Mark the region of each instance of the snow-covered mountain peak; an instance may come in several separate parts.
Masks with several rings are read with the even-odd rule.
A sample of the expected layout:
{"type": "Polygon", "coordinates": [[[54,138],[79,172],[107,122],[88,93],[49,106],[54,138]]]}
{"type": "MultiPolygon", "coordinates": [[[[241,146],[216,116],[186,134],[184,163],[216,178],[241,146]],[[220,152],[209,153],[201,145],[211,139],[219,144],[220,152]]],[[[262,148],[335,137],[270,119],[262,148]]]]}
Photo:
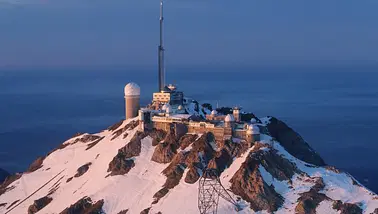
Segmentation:
{"type": "MultiPolygon", "coordinates": [[[[92,134],[80,134],[69,139],[45,157],[39,158],[32,164],[27,172],[8,177],[0,188],[0,213],[105,213],[109,214],[140,213],[162,214],[179,213],[199,213],[198,202],[199,180],[205,168],[215,168],[220,174],[220,180],[227,192],[235,201],[240,209],[237,213],[358,213],[378,213],[378,196],[363,186],[351,176],[332,167],[327,166],[318,154],[296,133],[284,123],[275,118],[259,118],[260,140],[250,145],[236,138],[215,144],[212,133],[197,134],[189,133],[179,136],[173,131],[168,133],[162,130],[140,131],[138,118],[122,121],[98,133],[92,134]]],[[[218,213],[236,213],[235,206],[221,197],[218,206],[218,213]]]]}

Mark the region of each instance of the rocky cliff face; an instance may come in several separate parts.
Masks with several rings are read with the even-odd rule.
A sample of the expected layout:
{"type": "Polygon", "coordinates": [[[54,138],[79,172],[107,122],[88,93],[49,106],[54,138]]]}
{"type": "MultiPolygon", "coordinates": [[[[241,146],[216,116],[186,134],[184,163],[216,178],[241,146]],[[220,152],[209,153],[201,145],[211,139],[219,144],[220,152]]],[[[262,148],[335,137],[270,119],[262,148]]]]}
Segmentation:
{"type": "MultiPolygon", "coordinates": [[[[31,164],[27,172],[8,177],[0,187],[0,213],[12,212],[17,213],[105,213],[109,214],[132,213],[168,214],[173,213],[198,213],[198,183],[205,169],[210,167],[220,173],[220,180],[240,209],[239,213],[252,213],[256,212],[269,213],[378,213],[378,196],[364,187],[348,174],[326,165],[322,159],[301,136],[277,118],[256,118],[263,133],[260,141],[251,145],[239,139],[231,139],[219,144],[215,143],[213,134],[209,132],[198,135],[173,131],[167,133],[161,130],[154,130],[143,132],[138,131],[136,120],[122,121],[99,133],[93,134],[78,134],[64,143],[44,157],[39,158],[31,164]]],[[[218,213],[236,213],[234,205],[221,198],[219,202],[218,213]]]]}

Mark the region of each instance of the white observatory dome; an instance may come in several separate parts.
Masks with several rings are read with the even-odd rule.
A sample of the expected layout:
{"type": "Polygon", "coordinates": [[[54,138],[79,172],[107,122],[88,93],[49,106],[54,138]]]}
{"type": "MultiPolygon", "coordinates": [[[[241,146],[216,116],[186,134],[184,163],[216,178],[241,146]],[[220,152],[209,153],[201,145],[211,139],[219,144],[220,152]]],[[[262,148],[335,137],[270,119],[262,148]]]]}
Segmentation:
{"type": "Polygon", "coordinates": [[[249,121],[253,124],[257,123],[257,120],[254,118],[253,118],[249,121]]]}
{"type": "Polygon", "coordinates": [[[211,115],[217,115],[219,113],[215,110],[214,109],[211,113],[211,115]]]}
{"type": "Polygon", "coordinates": [[[132,83],[129,83],[125,86],[124,91],[125,96],[140,96],[140,88],[136,83],[130,82],[132,83]]]}
{"type": "Polygon", "coordinates": [[[260,130],[258,126],[254,125],[250,125],[248,128],[247,133],[248,134],[252,135],[253,134],[260,134],[260,130]]]}
{"type": "Polygon", "coordinates": [[[228,114],[225,118],[225,122],[234,122],[235,120],[234,116],[230,114],[228,114]]]}
{"type": "Polygon", "coordinates": [[[183,106],[181,105],[179,105],[178,108],[178,110],[183,110],[183,106]]]}

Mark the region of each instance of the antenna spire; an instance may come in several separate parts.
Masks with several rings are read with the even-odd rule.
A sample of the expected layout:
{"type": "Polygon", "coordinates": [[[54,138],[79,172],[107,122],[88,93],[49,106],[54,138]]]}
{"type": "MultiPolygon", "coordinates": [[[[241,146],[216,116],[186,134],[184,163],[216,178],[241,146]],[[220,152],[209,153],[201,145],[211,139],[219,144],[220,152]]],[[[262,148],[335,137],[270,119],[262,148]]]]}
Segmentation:
{"type": "Polygon", "coordinates": [[[163,14],[163,0],[160,0],[160,41],[158,49],[158,67],[159,85],[159,91],[161,91],[164,89],[165,85],[165,75],[164,56],[163,37],[163,23],[164,19],[163,14]]]}

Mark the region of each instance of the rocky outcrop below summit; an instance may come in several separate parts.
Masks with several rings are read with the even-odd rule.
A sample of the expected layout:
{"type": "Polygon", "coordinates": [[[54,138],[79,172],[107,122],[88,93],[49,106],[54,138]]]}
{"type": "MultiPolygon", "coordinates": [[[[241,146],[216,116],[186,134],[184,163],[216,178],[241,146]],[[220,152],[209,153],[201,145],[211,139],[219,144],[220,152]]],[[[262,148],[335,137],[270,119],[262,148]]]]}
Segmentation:
{"type": "Polygon", "coordinates": [[[31,166],[27,173],[9,176],[0,187],[0,213],[10,211],[17,213],[56,213],[69,214],[73,213],[112,214],[139,213],[164,214],[185,212],[190,213],[198,213],[198,197],[217,199],[217,192],[207,195],[206,189],[201,189],[204,180],[218,174],[223,190],[218,190],[225,198],[219,198],[218,214],[234,213],[235,208],[241,209],[241,213],[252,213],[260,211],[268,213],[341,213],[378,213],[378,196],[364,187],[348,174],[328,166],[322,167],[325,163],[315,151],[294,131],[281,121],[275,118],[257,118],[249,112],[246,119],[255,118],[251,122],[258,126],[261,134],[256,142],[248,142],[240,138],[233,137],[216,141],[211,129],[203,133],[189,133],[176,124],[168,131],[154,129],[141,132],[135,119],[122,121],[96,134],[80,134],[68,140],[48,155],[35,161],[31,166]],[[29,194],[37,189],[36,193],[25,200],[25,190],[29,194]],[[210,171],[216,173],[208,176],[210,171]]]}
{"type": "Polygon", "coordinates": [[[109,166],[107,172],[111,173],[107,176],[123,175],[129,172],[135,165],[134,160],[131,158],[139,155],[141,151],[141,140],[145,137],[145,133],[137,132],[134,136],[130,141],[130,142],[123,147],[119,149],[117,154],[109,164],[109,166]]]}
{"type": "Polygon", "coordinates": [[[37,200],[35,200],[33,204],[29,206],[28,210],[28,214],[34,214],[40,211],[41,210],[50,203],[53,199],[50,197],[44,196],[46,197],[43,197],[37,200]]]}
{"type": "Polygon", "coordinates": [[[273,137],[292,155],[297,158],[303,161],[319,166],[325,166],[326,164],[317,152],[311,148],[307,142],[296,132],[291,128],[281,121],[274,117],[270,117],[267,127],[270,134],[273,137]]]}
{"type": "Polygon", "coordinates": [[[318,177],[317,179],[316,177],[315,185],[308,191],[300,194],[300,198],[298,198],[298,203],[295,209],[296,214],[316,214],[316,209],[321,202],[325,200],[332,200],[324,194],[319,192],[325,187],[325,185],[322,178],[318,177]]]}
{"type": "Polygon", "coordinates": [[[93,203],[91,198],[87,197],[85,197],[81,199],[74,204],[59,213],[62,214],[80,214],[78,213],[87,214],[102,214],[104,213],[102,209],[103,203],[104,205],[104,200],[100,200],[95,203],[93,203]]]}
{"type": "MultiPolygon", "coordinates": [[[[272,212],[276,211],[283,204],[284,198],[279,194],[275,191],[274,186],[267,184],[264,180],[259,170],[260,163],[264,160],[269,160],[270,166],[275,168],[270,171],[281,171],[285,178],[290,177],[293,173],[294,168],[291,166],[292,171],[288,170],[284,171],[283,166],[277,165],[273,165],[273,163],[277,163],[282,164],[275,160],[274,155],[264,151],[265,150],[260,150],[257,145],[252,152],[248,156],[245,161],[234,175],[230,181],[231,183],[231,188],[232,192],[242,197],[246,201],[250,202],[250,207],[255,211],[267,210],[268,212],[272,212]]],[[[279,176],[281,173],[277,173],[279,176]]]]}

